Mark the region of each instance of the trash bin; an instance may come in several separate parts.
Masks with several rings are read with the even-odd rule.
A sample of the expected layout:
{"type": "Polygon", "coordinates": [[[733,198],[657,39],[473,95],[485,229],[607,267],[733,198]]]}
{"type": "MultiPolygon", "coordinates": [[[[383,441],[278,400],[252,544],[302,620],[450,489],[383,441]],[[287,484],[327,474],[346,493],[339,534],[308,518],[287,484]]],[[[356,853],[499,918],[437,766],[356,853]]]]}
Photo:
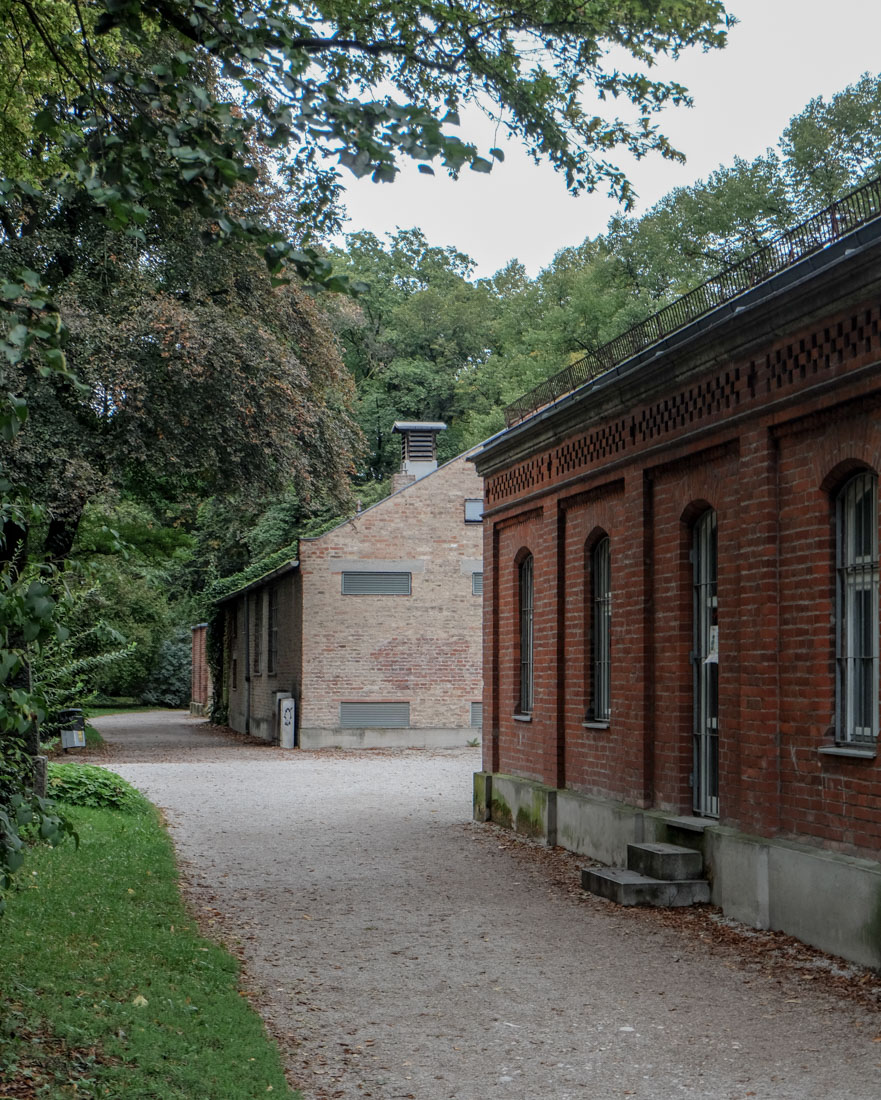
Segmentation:
{"type": "Polygon", "coordinates": [[[85,720],[81,710],[77,708],[66,708],[59,713],[62,726],[61,731],[61,738],[62,746],[65,752],[74,747],[85,747],[86,743],[85,736],[85,720]]]}

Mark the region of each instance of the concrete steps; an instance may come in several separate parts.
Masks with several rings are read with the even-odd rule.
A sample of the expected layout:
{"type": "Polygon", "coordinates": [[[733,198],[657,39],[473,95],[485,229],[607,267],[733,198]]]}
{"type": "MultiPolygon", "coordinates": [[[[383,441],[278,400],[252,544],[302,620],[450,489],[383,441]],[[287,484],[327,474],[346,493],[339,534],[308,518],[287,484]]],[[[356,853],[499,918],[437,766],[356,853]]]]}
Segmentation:
{"type": "Polygon", "coordinates": [[[628,868],[582,868],[582,888],[622,905],[648,905],[662,907],[686,906],[710,901],[710,885],[703,876],[703,860],[700,851],[673,844],[649,843],[645,844],[629,844],[627,852],[628,868]]]}

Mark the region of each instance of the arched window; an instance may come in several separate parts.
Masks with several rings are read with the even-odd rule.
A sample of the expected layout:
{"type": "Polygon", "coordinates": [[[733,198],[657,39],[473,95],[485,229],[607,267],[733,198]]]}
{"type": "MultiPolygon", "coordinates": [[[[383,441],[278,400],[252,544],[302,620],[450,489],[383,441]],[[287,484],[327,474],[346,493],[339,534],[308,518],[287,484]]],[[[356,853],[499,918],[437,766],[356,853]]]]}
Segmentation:
{"type": "Polygon", "coordinates": [[[692,774],[693,806],[696,815],[719,817],[719,698],[718,685],[719,657],[718,591],[718,550],[717,513],[708,508],[695,523],[692,536],[693,638],[693,770],[692,774]]]}
{"type": "Polygon", "coordinates": [[[611,587],[610,542],[609,537],[604,537],[594,546],[590,556],[591,614],[591,681],[590,704],[587,715],[588,719],[600,722],[609,721],[611,714],[611,587]]]}
{"type": "Polygon", "coordinates": [[[527,555],[519,564],[519,642],[520,658],[519,713],[526,715],[531,714],[533,708],[534,688],[534,656],[533,633],[534,609],[534,567],[532,555],[527,555]]]}
{"type": "Polygon", "coordinates": [[[837,581],[836,604],[836,648],[837,668],[836,723],[837,741],[847,743],[873,743],[878,736],[879,654],[879,574],[877,478],[869,472],[862,472],[850,479],[839,493],[836,504],[837,581]]]}

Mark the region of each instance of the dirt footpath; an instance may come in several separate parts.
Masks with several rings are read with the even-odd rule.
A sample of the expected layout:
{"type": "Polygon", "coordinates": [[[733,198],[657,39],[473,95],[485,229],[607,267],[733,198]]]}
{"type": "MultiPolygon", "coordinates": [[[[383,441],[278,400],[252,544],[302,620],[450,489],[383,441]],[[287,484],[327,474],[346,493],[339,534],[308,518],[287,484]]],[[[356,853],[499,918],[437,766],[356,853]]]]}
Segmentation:
{"type": "Polygon", "coordinates": [[[102,761],[131,781],[165,810],[196,908],[244,955],[249,992],[282,1044],[292,1080],[310,1100],[369,1097],[379,1100],[605,1100],[619,1097],[790,1100],[876,1100],[881,1094],[881,1018],[876,977],[856,970],[838,976],[822,955],[786,947],[788,941],[731,930],[714,910],[672,914],[618,909],[577,889],[577,860],[470,822],[471,773],[481,766],[478,750],[301,753],[243,743],[183,715],[151,714],[96,721],[112,746],[102,761]]]}

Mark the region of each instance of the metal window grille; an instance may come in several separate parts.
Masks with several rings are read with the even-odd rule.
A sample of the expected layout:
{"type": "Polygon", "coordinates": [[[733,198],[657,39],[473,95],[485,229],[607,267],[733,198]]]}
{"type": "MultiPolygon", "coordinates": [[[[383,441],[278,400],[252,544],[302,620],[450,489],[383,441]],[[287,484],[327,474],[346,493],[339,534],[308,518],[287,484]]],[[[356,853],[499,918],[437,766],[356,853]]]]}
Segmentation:
{"type": "Polygon", "coordinates": [[[534,570],[533,557],[529,554],[519,566],[519,621],[520,661],[519,710],[521,714],[530,714],[533,708],[534,694],[534,570]]]}
{"type": "Polygon", "coordinates": [[[341,591],[343,595],[411,595],[411,574],[407,572],[364,572],[357,571],[341,573],[341,591]]]}
{"type": "Polygon", "coordinates": [[[611,637],[611,595],[610,540],[606,537],[596,544],[591,555],[592,640],[592,703],[590,716],[597,721],[608,721],[611,714],[611,668],[610,659],[611,637]]]}
{"type": "Polygon", "coordinates": [[[483,595],[483,572],[474,572],[472,575],[472,593],[475,595],[483,595]]]}
{"type": "Polygon", "coordinates": [[[355,728],[407,728],[410,724],[410,702],[359,702],[340,702],[340,728],[350,729],[355,728]]]}
{"type": "Polygon", "coordinates": [[[719,816],[718,736],[718,616],[717,577],[717,518],[715,510],[708,510],[695,525],[692,555],[693,565],[694,637],[693,663],[694,685],[693,788],[693,806],[696,813],[708,816],[719,816]]]}
{"type": "Polygon", "coordinates": [[[474,728],[482,728],[483,722],[483,707],[482,702],[471,702],[470,707],[470,725],[474,728]]]}
{"type": "Polygon", "coordinates": [[[483,518],[484,502],[482,498],[478,499],[465,499],[464,506],[464,519],[466,523],[481,523],[483,518]]]}
{"type": "Polygon", "coordinates": [[[837,582],[836,651],[837,663],[836,724],[838,741],[852,743],[873,743],[878,735],[879,713],[879,572],[877,482],[873,474],[861,473],[849,481],[839,494],[836,511],[837,543],[837,582]]]}
{"type": "Polygon", "coordinates": [[[263,629],[263,591],[254,595],[254,615],[252,661],[252,670],[253,674],[261,673],[262,657],[263,629]]]}
{"type": "Polygon", "coordinates": [[[273,588],[269,590],[268,603],[267,630],[267,673],[275,674],[277,670],[278,652],[278,588],[273,588]]]}

